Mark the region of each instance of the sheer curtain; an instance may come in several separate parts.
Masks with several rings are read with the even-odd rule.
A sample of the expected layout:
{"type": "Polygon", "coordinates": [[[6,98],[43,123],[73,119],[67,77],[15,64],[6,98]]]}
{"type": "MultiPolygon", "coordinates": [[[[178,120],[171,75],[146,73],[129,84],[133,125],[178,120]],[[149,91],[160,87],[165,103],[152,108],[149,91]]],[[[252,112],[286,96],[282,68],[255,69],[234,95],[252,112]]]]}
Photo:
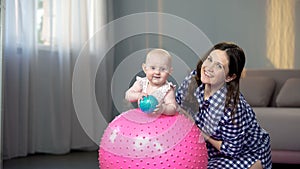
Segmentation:
{"type": "MultiPolygon", "coordinates": [[[[65,0],[49,1],[49,9],[48,13],[51,18],[48,23],[49,25],[49,46],[46,48],[42,48],[37,44],[38,35],[36,29],[37,1],[10,0],[6,2],[6,14],[4,52],[4,62],[5,66],[4,79],[4,118],[3,141],[3,158],[6,159],[16,157],[38,152],[59,154],[68,152],[72,149],[96,150],[98,146],[85,132],[78,121],[72,100],[72,76],[75,63],[83,44],[89,40],[93,34],[105,24],[107,18],[106,13],[105,1],[91,0],[65,0]]],[[[112,70],[108,70],[107,76],[111,75],[112,70]]],[[[99,48],[103,47],[104,43],[102,43],[99,48]]]]}

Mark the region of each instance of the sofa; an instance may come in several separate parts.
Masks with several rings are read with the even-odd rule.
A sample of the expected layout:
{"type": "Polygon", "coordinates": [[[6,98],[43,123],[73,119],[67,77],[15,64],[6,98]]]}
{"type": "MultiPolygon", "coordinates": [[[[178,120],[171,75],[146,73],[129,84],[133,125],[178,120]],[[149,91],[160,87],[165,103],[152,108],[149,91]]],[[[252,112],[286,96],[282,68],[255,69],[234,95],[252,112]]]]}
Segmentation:
{"type": "Polygon", "coordinates": [[[240,89],[245,98],[255,111],[258,122],[265,130],[269,132],[271,139],[272,163],[300,164],[300,70],[272,69],[273,70],[259,69],[246,69],[241,79],[240,89]]]}

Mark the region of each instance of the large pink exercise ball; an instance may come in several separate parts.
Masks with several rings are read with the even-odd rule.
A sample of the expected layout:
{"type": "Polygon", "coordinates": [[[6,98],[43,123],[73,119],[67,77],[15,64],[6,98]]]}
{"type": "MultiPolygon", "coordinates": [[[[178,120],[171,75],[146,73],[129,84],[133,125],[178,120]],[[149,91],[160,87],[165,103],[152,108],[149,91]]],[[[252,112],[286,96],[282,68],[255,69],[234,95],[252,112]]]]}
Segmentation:
{"type": "Polygon", "coordinates": [[[208,158],[206,144],[198,128],[192,121],[182,114],[178,114],[173,116],[148,114],[144,113],[139,109],[132,109],[119,115],[108,125],[101,139],[99,151],[99,165],[101,169],[142,169],[175,168],[181,169],[182,168],[196,169],[207,168],[208,158]]]}

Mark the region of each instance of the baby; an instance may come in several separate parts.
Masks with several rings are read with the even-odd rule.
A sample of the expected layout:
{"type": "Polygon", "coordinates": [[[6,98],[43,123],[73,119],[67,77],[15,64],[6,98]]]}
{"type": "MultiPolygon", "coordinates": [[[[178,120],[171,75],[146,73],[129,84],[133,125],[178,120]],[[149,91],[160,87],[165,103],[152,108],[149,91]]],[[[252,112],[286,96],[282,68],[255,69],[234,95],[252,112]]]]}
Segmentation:
{"type": "Polygon", "coordinates": [[[158,114],[172,115],[176,114],[177,110],[177,104],[175,100],[175,87],[172,83],[167,81],[167,79],[171,73],[173,69],[171,64],[172,60],[171,55],[166,50],[160,49],[153,49],[148,53],[146,58],[146,62],[142,64],[143,70],[147,76],[142,78],[140,77],[136,77],[136,80],[132,87],[126,91],[125,95],[125,99],[131,102],[139,102],[144,96],[151,95],[155,96],[157,98],[159,103],[153,113],[158,114]]]}

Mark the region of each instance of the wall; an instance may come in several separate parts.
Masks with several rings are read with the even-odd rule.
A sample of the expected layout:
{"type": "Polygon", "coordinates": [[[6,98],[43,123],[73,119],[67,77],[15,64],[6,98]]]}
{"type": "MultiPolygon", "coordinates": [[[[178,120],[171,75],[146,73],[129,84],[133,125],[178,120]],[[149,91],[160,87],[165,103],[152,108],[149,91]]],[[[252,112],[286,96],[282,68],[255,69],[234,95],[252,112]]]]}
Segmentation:
{"type": "Polygon", "coordinates": [[[295,18],[296,18],[295,21],[295,28],[296,32],[295,39],[295,68],[300,68],[300,9],[299,11],[300,7],[300,0],[296,0],[295,11],[296,11],[295,18]]]}
{"type": "Polygon", "coordinates": [[[1,168],[3,163],[2,160],[2,154],[3,154],[2,150],[2,146],[3,142],[1,141],[3,140],[2,133],[3,127],[3,122],[2,117],[3,117],[2,113],[3,108],[2,99],[2,79],[3,61],[3,42],[3,32],[4,26],[3,28],[4,20],[4,8],[5,0],[1,0],[0,3],[0,168],[1,168]]]}
{"type": "MultiPolygon", "coordinates": [[[[113,0],[114,19],[127,15],[142,12],[162,12],[172,14],[185,19],[195,25],[205,33],[213,44],[222,41],[233,41],[240,45],[246,52],[247,58],[246,68],[269,68],[271,69],[275,67],[270,63],[266,57],[266,0],[228,0],[224,1],[220,0],[191,0],[187,1],[177,0],[150,0],[127,0],[123,1],[113,0]]],[[[152,35],[143,35],[129,38],[124,40],[115,46],[116,65],[129,54],[144,47],[155,47],[155,44],[159,43],[159,38],[162,38],[164,47],[179,55],[188,56],[193,54],[187,49],[178,48],[182,44],[169,38],[152,35]]],[[[299,44],[299,16],[300,0],[296,0],[296,20],[295,62],[294,67],[300,69],[300,57],[298,48],[299,44]]]]}

